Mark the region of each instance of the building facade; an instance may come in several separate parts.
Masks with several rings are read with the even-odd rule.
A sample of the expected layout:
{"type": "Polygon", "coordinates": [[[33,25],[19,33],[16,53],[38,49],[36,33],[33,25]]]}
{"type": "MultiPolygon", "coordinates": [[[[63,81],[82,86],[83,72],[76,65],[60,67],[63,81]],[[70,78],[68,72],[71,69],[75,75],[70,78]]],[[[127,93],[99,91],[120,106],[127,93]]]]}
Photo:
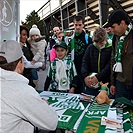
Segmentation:
{"type": "Polygon", "coordinates": [[[74,28],[73,24],[73,20],[74,16],[79,15],[83,16],[85,19],[85,27],[83,27],[89,31],[93,31],[97,26],[102,26],[107,20],[107,18],[110,12],[117,9],[121,9],[127,12],[128,13],[130,18],[132,19],[133,17],[133,4],[132,0],[48,0],[37,12],[39,16],[43,19],[46,26],[46,33],[48,34],[52,32],[52,28],[55,26],[59,26],[63,29],[61,30],[72,29],[74,28]]]}

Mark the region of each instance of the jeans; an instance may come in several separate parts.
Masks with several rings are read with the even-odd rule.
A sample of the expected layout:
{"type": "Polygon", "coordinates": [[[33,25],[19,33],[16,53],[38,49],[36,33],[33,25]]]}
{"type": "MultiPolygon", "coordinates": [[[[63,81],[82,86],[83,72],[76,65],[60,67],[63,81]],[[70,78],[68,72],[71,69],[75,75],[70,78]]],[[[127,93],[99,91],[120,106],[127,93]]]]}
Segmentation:
{"type": "Polygon", "coordinates": [[[85,84],[83,79],[81,75],[82,74],[78,74],[78,79],[77,88],[75,89],[75,93],[78,94],[79,94],[85,91],[85,84]]]}
{"type": "Polygon", "coordinates": [[[34,80],[38,80],[38,76],[37,69],[36,68],[32,68],[31,72],[32,74],[32,79],[34,80]]]}
{"type": "Polygon", "coordinates": [[[33,83],[32,72],[31,70],[29,73],[28,71],[28,73],[24,75],[29,81],[29,85],[33,87],[35,87],[35,84],[33,83]]]}
{"type": "Polygon", "coordinates": [[[116,87],[116,91],[115,98],[124,97],[130,100],[132,99],[133,101],[133,86],[131,85],[127,85],[118,81],[117,79],[116,81],[116,85],[115,83],[116,87]]]}

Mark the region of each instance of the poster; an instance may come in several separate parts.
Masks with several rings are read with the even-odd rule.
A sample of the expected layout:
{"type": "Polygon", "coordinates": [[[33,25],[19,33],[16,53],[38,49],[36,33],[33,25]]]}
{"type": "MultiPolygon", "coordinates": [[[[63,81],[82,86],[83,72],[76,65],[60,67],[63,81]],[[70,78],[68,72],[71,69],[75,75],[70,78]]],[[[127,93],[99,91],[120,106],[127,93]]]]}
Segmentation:
{"type": "Polygon", "coordinates": [[[17,0],[0,0],[0,42],[2,42],[6,40],[14,40],[18,41],[19,39],[19,24],[20,26],[19,22],[20,24],[19,19],[20,19],[19,16],[20,16],[19,11],[19,2],[21,1],[17,0]]]}

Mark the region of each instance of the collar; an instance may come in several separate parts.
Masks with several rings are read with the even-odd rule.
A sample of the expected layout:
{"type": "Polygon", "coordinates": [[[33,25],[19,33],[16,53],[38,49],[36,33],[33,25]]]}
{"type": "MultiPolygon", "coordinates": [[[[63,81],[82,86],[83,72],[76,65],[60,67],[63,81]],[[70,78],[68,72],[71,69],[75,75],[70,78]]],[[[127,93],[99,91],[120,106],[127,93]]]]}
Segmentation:
{"type": "MultiPolygon", "coordinates": [[[[107,41],[106,43],[102,49],[107,48],[112,46],[112,44],[109,44],[107,41]]],[[[98,48],[95,42],[92,44],[99,50],[101,50],[99,47],[98,48]]]]}
{"type": "Polygon", "coordinates": [[[29,80],[22,75],[16,72],[12,71],[8,71],[1,68],[0,69],[0,74],[1,72],[0,79],[1,80],[5,80],[10,82],[11,81],[17,81],[26,82],[24,83],[28,84],[29,80]]]}
{"type": "Polygon", "coordinates": [[[55,58],[55,61],[63,61],[67,60],[67,55],[61,60],[57,58],[55,58]]]}

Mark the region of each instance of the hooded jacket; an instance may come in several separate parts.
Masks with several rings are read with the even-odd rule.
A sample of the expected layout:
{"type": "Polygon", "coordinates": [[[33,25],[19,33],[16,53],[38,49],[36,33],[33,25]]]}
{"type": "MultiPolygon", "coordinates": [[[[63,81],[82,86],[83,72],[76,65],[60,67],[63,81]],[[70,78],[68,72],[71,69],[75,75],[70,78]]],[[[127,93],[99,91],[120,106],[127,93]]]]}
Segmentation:
{"type": "Polygon", "coordinates": [[[1,73],[0,77],[1,87],[1,113],[1,133],[33,133],[34,127],[34,126],[44,130],[55,130],[57,125],[58,119],[56,112],[52,110],[46,102],[42,100],[38,93],[36,92],[34,88],[33,88],[28,85],[28,81],[26,78],[19,74],[15,72],[9,71],[4,70],[0,68],[0,73],[1,73]]]}
{"type": "Polygon", "coordinates": [[[89,75],[89,74],[94,72],[98,74],[95,75],[100,83],[101,80],[104,84],[105,83],[110,81],[110,63],[112,47],[112,44],[110,44],[106,43],[104,48],[103,49],[99,49],[94,42],[93,44],[89,45],[84,55],[82,63],[81,72],[83,79],[89,75]]]}

